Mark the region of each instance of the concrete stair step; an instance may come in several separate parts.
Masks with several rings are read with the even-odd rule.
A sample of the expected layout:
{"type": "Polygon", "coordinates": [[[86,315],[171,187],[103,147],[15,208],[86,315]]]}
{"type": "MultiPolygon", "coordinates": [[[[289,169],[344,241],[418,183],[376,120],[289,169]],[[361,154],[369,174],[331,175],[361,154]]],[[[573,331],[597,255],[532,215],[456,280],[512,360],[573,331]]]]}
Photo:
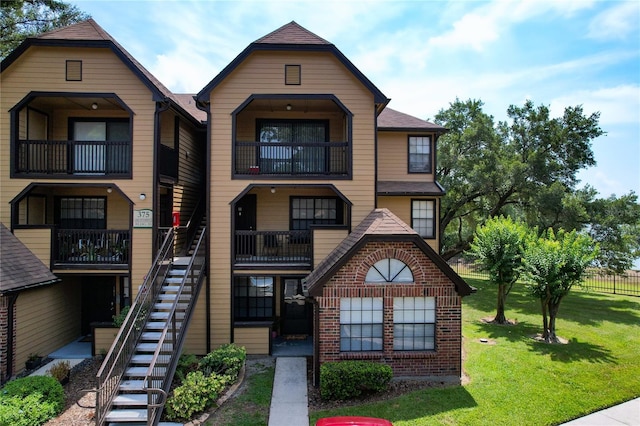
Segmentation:
{"type": "Polygon", "coordinates": [[[146,422],[147,418],[147,409],[116,409],[109,412],[106,417],[106,422],[132,422],[139,421],[146,422]]]}
{"type": "Polygon", "coordinates": [[[124,380],[121,382],[119,387],[120,391],[125,392],[141,392],[145,389],[145,384],[144,380],[135,380],[131,379],[133,380],[124,380]]]}
{"type": "Polygon", "coordinates": [[[137,394],[120,394],[114,398],[113,405],[116,406],[130,406],[128,407],[137,406],[146,406],[148,402],[148,395],[145,393],[141,393],[137,394]]]}

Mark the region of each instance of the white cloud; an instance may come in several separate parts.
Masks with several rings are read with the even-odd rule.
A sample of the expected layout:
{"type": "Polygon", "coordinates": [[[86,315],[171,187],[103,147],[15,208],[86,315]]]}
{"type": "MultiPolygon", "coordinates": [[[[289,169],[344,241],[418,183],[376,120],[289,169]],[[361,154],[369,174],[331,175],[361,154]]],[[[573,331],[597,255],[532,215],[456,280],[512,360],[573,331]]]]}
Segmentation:
{"type": "Polygon", "coordinates": [[[594,17],[589,24],[589,28],[588,37],[599,40],[623,39],[634,32],[637,34],[640,20],[640,3],[635,1],[614,2],[612,6],[594,17]]]}

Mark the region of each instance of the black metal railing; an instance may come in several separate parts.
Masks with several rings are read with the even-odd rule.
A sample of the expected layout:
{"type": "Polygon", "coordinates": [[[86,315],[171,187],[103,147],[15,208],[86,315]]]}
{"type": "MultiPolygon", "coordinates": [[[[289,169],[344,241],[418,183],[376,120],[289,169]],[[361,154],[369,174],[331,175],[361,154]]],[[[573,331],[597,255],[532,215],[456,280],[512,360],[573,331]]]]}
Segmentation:
{"type": "Polygon", "coordinates": [[[70,141],[48,140],[19,140],[16,144],[15,173],[20,174],[75,175],[97,175],[122,176],[131,174],[131,141],[70,141]]]}
{"type": "Polygon", "coordinates": [[[152,265],[117,335],[96,376],[97,387],[96,394],[96,425],[103,425],[109,408],[118,391],[124,373],[132,357],[136,350],[136,346],[147,322],[155,301],[160,293],[164,282],[168,274],[172,264],[174,240],[174,232],[170,230],[162,244],[152,265]]]}
{"type": "Polygon", "coordinates": [[[161,144],[159,152],[159,164],[158,162],[159,174],[167,176],[177,178],[178,176],[178,151],[174,149],[161,144]]]}
{"type": "Polygon", "coordinates": [[[312,248],[312,235],[311,231],[241,231],[235,231],[235,264],[274,264],[293,263],[311,266],[312,248]]]}
{"type": "Polygon", "coordinates": [[[285,143],[281,142],[273,143],[235,141],[235,161],[234,174],[239,175],[303,175],[307,176],[322,175],[340,176],[348,174],[350,163],[349,142],[297,143],[285,143]]]}
{"type": "Polygon", "coordinates": [[[125,265],[129,264],[130,234],[129,230],[104,230],[82,229],[57,229],[54,234],[54,240],[52,258],[54,265],[68,264],[73,265],[101,264],[114,265],[125,265]]]}

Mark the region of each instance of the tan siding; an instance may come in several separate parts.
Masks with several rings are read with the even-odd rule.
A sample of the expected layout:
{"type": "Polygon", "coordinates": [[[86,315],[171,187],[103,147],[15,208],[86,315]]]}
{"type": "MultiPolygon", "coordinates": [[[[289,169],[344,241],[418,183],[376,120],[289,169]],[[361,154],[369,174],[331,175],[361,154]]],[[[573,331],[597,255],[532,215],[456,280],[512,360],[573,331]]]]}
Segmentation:
{"type": "Polygon", "coordinates": [[[207,353],[206,342],[206,295],[205,293],[207,285],[206,281],[202,283],[202,288],[197,301],[190,324],[188,329],[183,351],[185,353],[200,355],[204,355],[207,353]]]}
{"type": "Polygon", "coordinates": [[[61,283],[21,292],[16,302],[16,371],[20,371],[30,354],[36,354],[46,356],[62,346],[71,342],[78,337],[78,326],[80,319],[80,293],[72,279],[66,279],[61,283]]]}
{"type": "Polygon", "coordinates": [[[256,327],[246,328],[234,328],[234,342],[236,345],[245,347],[248,355],[265,355],[269,353],[270,329],[267,327],[256,327]]]}
{"type": "MultiPolygon", "coordinates": [[[[403,181],[434,182],[434,174],[408,173],[408,136],[417,134],[416,133],[396,132],[378,132],[378,180],[383,181],[403,181]]],[[[435,136],[431,133],[432,143],[435,136]]],[[[433,161],[433,152],[432,154],[432,163],[433,161]]]]}
{"type": "Polygon", "coordinates": [[[50,257],[51,249],[51,229],[16,229],[14,235],[45,265],[49,268],[51,261],[50,257]]]}
{"type": "Polygon", "coordinates": [[[111,327],[97,327],[93,329],[94,347],[94,355],[106,354],[109,350],[116,336],[119,331],[119,328],[111,327]]]}
{"type": "Polygon", "coordinates": [[[328,255],[348,234],[347,230],[332,230],[318,229],[314,231],[314,237],[313,241],[314,245],[313,249],[314,261],[314,267],[328,255]]]}

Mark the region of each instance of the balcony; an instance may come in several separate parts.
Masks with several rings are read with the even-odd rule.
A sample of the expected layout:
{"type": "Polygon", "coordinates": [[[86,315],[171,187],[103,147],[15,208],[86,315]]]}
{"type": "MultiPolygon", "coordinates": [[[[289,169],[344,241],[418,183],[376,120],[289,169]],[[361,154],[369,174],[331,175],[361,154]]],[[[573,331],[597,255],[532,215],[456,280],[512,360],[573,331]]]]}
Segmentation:
{"type": "Polygon", "coordinates": [[[250,177],[261,176],[271,177],[278,176],[301,176],[308,177],[313,176],[324,177],[329,176],[333,177],[348,176],[349,172],[350,156],[349,144],[344,142],[300,143],[270,142],[256,142],[236,141],[235,146],[234,175],[239,176],[246,176],[250,177]]]}
{"type": "Polygon", "coordinates": [[[14,167],[16,175],[29,175],[29,177],[36,177],[41,175],[49,177],[76,176],[94,176],[125,177],[131,175],[131,141],[72,141],[42,140],[18,140],[16,146],[14,167]]]}
{"type": "Polygon", "coordinates": [[[54,232],[52,256],[52,263],[57,267],[73,267],[82,266],[115,269],[119,267],[126,268],[129,263],[130,234],[128,230],[98,230],[76,229],[59,229],[54,232]]]}
{"type": "Polygon", "coordinates": [[[312,254],[313,240],[311,231],[244,231],[236,230],[235,235],[235,254],[234,263],[236,267],[277,266],[292,266],[310,268],[312,264],[312,254]]]}

